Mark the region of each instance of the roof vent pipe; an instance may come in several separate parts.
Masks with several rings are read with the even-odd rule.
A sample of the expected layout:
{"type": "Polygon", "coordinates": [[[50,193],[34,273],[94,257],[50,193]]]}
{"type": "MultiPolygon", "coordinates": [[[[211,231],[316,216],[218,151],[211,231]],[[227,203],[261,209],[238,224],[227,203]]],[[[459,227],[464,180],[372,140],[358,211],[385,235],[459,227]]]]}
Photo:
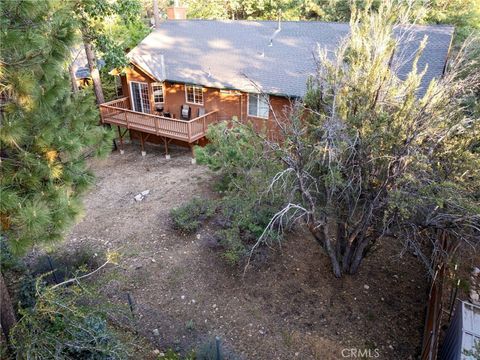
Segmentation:
{"type": "Polygon", "coordinates": [[[274,46],[273,45],[273,41],[274,39],[278,34],[281,30],[281,11],[279,11],[278,14],[278,24],[277,28],[272,35],[271,39],[270,37],[270,41],[268,45],[270,47],[274,46]]]}

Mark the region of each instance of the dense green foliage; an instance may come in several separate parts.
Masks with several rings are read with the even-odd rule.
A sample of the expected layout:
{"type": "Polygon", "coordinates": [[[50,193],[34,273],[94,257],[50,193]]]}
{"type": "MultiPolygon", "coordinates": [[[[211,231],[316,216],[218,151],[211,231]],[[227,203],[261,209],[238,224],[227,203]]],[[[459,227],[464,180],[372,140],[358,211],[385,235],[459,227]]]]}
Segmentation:
{"type": "Polygon", "coordinates": [[[22,252],[35,243],[49,242],[62,239],[64,232],[80,214],[81,208],[80,196],[92,181],[93,176],[87,169],[85,160],[88,156],[106,154],[110,151],[112,134],[98,125],[99,116],[90,93],[82,92],[73,98],[70,92],[70,84],[64,67],[69,55],[69,48],[75,41],[75,24],[72,20],[70,8],[60,1],[3,1],[1,9],[0,31],[1,37],[0,45],[1,61],[0,85],[2,126],[0,132],[2,174],[0,211],[3,230],[9,245],[16,252],[22,252]]]}
{"type": "Polygon", "coordinates": [[[188,12],[188,17],[214,19],[247,19],[268,20],[277,19],[280,10],[285,16],[286,19],[295,19],[300,15],[299,2],[295,0],[278,0],[274,1],[266,0],[249,0],[231,1],[215,0],[211,1],[207,0],[187,0],[184,2],[187,6],[188,12]]]}
{"type": "MultiPolygon", "coordinates": [[[[118,0],[114,1],[104,0],[71,0],[68,4],[72,12],[72,16],[75,20],[82,37],[83,46],[87,46],[92,49],[93,57],[103,60],[105,64],[98,75],[96,68],[90,76],[93,82],[94,88],[98,103],[111,100],[117,97],[117,85],[114,77],[109,74],[111,70],[116,69],[121,70],[129,64],[125,52],[135,46],[150,32],[142,17],[142,3],[138,0],[118,0]]],[[[91,60],[91,65],[95,65],[95,61],[91,60]]]]}
{"type": "MultiPolygon", "coordinates": [[[[262,137],[250,126],[238,123],[233,127],[229,127],[226,121],[209,127],[208,132],[209,144],[204,147],[196,147],[195,152],[198,163],[207,165],[211,169],[220,173],[215,185],[222,197],[216,200],[200,199],[196,198],[171,212],[173,227],[185,233],[191,233],[197,231],[206,220],[211,220],[212,226],[215,230],[210,236],[216,246],[222,247],[222,255],[230,263],[234,264],[244,259],[255,242],[264,232],[281,201],[280,196],[265,195],[265,190],[272,175],[280,169],[280,163],[269,155],[262,137]],[[265,161],[265,156],[269,156],[271,161],[265,161]]],[[[278,235],[272,231],[268,233],[269,238],[274,238],[278,235]]]]}
{"type": "Polygon", "coordinates": [[[127,339],[119,337],[107,322],[108,315],[105,304],[98,304],[98,295],[90,289],[87,292],[83,286],[75,286],[55,288],[41,287],[41,278],[37,281],[36,294],[34,306],[21,309],[22,318],[14,328],[11,341],[18,359],[105,359],[123,359],[130,358],[127,347],[127,339]]]}
{"type": "Polygon", "coordinates": [[[18,257],[12,253],[7,240],[4,236],[0,236],[0,262],[2,271],[9,270],[23,270],[24,264],[20,261],[19,261],[18,257]]]}
{"type": "MultiPolygon", "coordinates": [[[[311,20],[334,21],[348,21],[350,18],[352,3],[360,8],[364,7],[367,1],[361,0],[276,0],[226,0],[216,0],[212,1],[208,0],[185,0],[188,10],[188,16],[194,18],[235,19],[258,20],[276,20],[280,13],[283,20],[311,20]]],[[[373,5],[377,6],[380,1],[376,0],[373,5]]]]}
{"type": "Polygon", "coordinates": [[[480,0],[432,0],[424,14],[423,22],[430,24],[450,24],[456,26],[456,35],[455,39],[458,45],[463,41],[472,33],[480,33],[480,0]]]}
{"type": "Polygon", "coordinates": [[[233,126],[226,122],[222,122],[208,128],[207,132],[207,136],[210,142],[204,147],[195,147],[195,155],[198,163],[206,165],[213,171],[219,171],[220,178],[218,186],[220,191],[231,191],[236,189],[240,190],[242,185],[254,178],[253,174],[259,171],[258,165],[263,166],[263,162],[259,159],[265,150],[261,136],[250,126],[245,126],[237,121],[233,120],[233,126]]]}
{"type": "MultiPolygon", "coordinates": [[[[315,20],[349,22],[353,5],[360,10],[367,6],[375,10],[381,2],[380,0],[268,0],[259,1],[255,0],[186,0],[185,3],[188,7],[188,16],[192,18],[231,19],[266,20],[276,20],[280,11],[284,20],[315,20]]],[[[413,9],[418,12],[418,21],[422,23],[435,24],[450,24],[456,26],[457,30],[456,40],[461,43],[471,31],[480,31],[480,0],[436,0],[428,1],[418,0],[413,3],[413,9]]]]}
{"type": "MultiPolygon", "coordinates": [[[[89,27],[89,32],[92,42],[95,47],[97,57],[105,60],[105,65],[100,71],[100,75],[105,101],[109,101],[117,98],[117,88],[120,84],[115,82],[115,77],[109,74],[112,69],[117,68],[120,70],[128,64],[125,54],[132,49],[142,40],[147,36],[150,31],[143,18],[141,13],[142,5],[138,0],[122,0],[108,6],[107,10],[95,16],[96,6],[94,12],[85,16],[82,22],[95,24],[94,31],[89,27]]],[[[96,0],[97,5],[103,1],[96,0]]],[[[89,2],[81,1],[84,5],[89,2]]]]}
{"type": "Polygon", "coordinates": [[[170,214],[173,224],[173,228],[186,234],[190,234],[198,230],[202,223],[213,215],[215,211],[215,206],[210,202],[204,199],[196,198],[184,205],[172,210],[170,214]]]}
{"type": "Polygon", "coordinates": [[[119,0],[115,1],[101,0],[76,0],[69,2],[72,9],[72,14],[76,19],[82,33],[83,38],[90,42],[94,47],[98,57],[104,60],[108,69],[127,66],[128,62],[125,56],[125,49],[135,46],[148,32],[148,28],[145,26],[140,17],[141,11],[141,3],[137,0],[119,0]]]}
{"type": "MultiPolygon", "coordinates": [[[[219,228],[215,234],[218,244],[224,248],[224,256],[230,263],[235,263],[242,259],[249,251],[257,238],[261,236],[275,212],[281,202],[281,195],[268,195],[265,191],[271,178],[280,168],[280,163],[270,155],[262,137],[250,126],[237,123],[234,127],[228,127],[227,123],[221,123],[215,126],[210,126],[208,132],[209,143],[205,148],[197,147],[195,152],[199,163],[208,165],[211,170],[218,171],[220,176],[217,185],[223,196],[217,203],[216,224],[219,228]],[[268,157],[271,161],[264,161],[268,157]]],[[[272,231],[268,233],[268,238],[276,238],[276,234],[272,231]]]]}

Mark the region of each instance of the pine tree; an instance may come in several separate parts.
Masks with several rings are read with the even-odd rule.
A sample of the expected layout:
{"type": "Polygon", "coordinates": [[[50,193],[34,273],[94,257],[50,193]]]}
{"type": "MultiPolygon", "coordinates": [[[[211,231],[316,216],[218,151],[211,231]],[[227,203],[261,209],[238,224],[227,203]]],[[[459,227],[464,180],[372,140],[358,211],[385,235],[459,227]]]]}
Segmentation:
{"type": "MultiPolygon", "coordinates": [[[[76,24],[72,18],[69,2],[41,0],[21,1],[7,0],[1,2],[0,33],[0,121],[1,168],[2,174],[0,189],[1,195],[0,216],[3,236],[11,250],[17,254],[22,254],[33,245],[61,240],[65,232],[81,212],[80,196],[92,182],[93,176],[87,168],[86,157],[108,153],[112,140],[111,132],[98,125],[99,116],[92,95],[84,91],[73,95],[65,66],[76,35],[76,24]]],[[[1,323],[3,330],[7,333],[12,324],[1,323]]],[[[2,312],[7,304],[3,301],[2,312]]]]}

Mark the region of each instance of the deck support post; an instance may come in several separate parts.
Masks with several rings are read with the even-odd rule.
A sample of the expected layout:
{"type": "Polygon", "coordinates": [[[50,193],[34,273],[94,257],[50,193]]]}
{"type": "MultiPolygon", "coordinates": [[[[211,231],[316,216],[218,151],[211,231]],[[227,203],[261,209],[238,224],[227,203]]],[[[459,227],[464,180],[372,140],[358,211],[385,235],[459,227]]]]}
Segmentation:
{"type": "Polygon", "coordinates": [[[143,132],[140,132],[140,136],[141,150],[141,154],[142,156],[146,156],[146,151],[144,149],[144,139],[143,132]]]}
{"type": "Polygon", "coordinates": [[[168,141],[167,137],[162,138],[164,139],[165,154],[165,158],[168,160],[170,160],[170,157],[171,159],[168,148],[169,139],[168,141]]]}
{"type": "Polygon", "coordinates": [[[119,136],[120,144],[120,154],[124,155],[124,148],[123,137],[125,134],[122,135],[122,133],[120,127],[121,126],[117,126],[119,136]]]}
{"type": "MultiPolygon", "coordinates": [[[[193,143],[189,143],[189,145],[192,155],[191,162],[192,164],[196,164],[196,161],[194,151],[194,145],[193,143]]],[[[198,141],[197,142],[198,144],[198,141]]]]}
{"type": "Polygon", "coordinates": [[[142,155],[142,156],[146,156],[146,152],[144,147],[145,143],[148,139],[151,134],[146,134],[146,136],[145,137],[143,132],[140,132],[141,139],[142,155]]]}

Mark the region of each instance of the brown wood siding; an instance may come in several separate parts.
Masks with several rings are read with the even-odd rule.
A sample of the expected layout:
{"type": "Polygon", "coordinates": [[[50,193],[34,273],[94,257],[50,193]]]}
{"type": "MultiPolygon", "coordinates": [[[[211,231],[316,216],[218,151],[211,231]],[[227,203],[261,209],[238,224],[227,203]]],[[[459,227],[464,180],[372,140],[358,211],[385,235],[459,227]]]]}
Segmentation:
{"type": "MultiPolygon", "coordinates": [[[[270,111],[268,119],[248,116],[248,93],[236,91],[230,93],[221,91],[220,89],[203,87],[203,105],[187,103],[185,93],[185,85],[178,83],[164,82],[164,111],[171,113],[173,117],[178,119],[180,116],[180,109],[183,104],[189,105],[192,109],[192,118],[198,116],[198,109],[202,107],[208,112],[214,110],[218,110],[218,120],[230,120],[234,117],[243,122],[251,122],[257,131],[266,131],[274,136],[278,131],[272,111],[270,111]]],[[[153,95],[151,84],[155,81],[146,73],[137,67],[133,66],[125,71],[127,72],[122,77],[122,83],[123,93],[131,99],[129,81],[135,81],[149,84],[149,94],[152,112],[154,110],[153,95]]],[[[285,110],[290,107],[290,101],[288,98],[271,95],[270,100],[271,105],[277,117],[281,120],[285,120],[285,110]]]]}

